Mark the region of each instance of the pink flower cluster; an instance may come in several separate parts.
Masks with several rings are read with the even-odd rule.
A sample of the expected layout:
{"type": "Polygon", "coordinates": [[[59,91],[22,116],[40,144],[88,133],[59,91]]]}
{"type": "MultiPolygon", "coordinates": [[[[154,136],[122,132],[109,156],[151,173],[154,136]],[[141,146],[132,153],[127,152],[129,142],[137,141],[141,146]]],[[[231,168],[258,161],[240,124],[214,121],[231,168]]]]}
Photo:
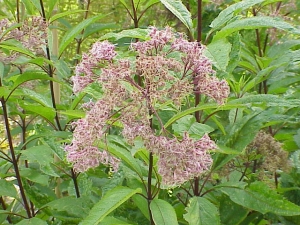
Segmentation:
{"type": "Polygon", "coordinates": [[[160,127],[164,132],[163,122],[159,117],[159,107],[163,104],[172,104],[179,107],[183,99],[194,92],[198,92],[216,100],[219,104],[223,104],[229,93],[229,87],[226,81],[215,78],[211,63],[203,52],[204,47],[195,42],[188,42],[182,34],[174,34],[170,27],[163,30],[151,27],[148,41],[132,43],[131,48],[138,56],[130,60],[125,59],[119,60],[115,59],[115,46],[106,41],[95,43],[88,54],[84,54],[75,71],[76,75],[72,79],[74,84],[73,91],[77,94],[90,83],[97,82],[102,86],[103,97],[94,104],[90,103],[83,106],[87,111],[87,117],[74,123],[75,128],[73,142],[65,148],[68,154],[68,159],[78,171],[84,171],[101,163],[112,165],[116,170],[119,160],[112,156],[106,151],[97,149],[97,143],[104,139],[107,128],[118,119],[123,125],[121,135],[133,146],[135,138],[140,137],[144,142],[145,147],[151,152],[159,157],[158,164],[158,171],[162,177],[163,184],[170,186],[180,185],[186,181],[200,175],[211,167],[212,160],[208,151],[216,148],[215,144],[206,134],[199,140],[195,140],[189,137],[187,133],[179,140],[171,136],[166,132],[158,137],[152,126],[151,118],[156,118],[160,127]]]}
{"type": "Polygon", "coordinates": [[[135,138],[140,137],[144,140],[144,144],[147,149],[158,156],[158,171],[162,178],[162,184],[169,187],[179,186],[189,180],[199,176],[206,171],[210,169],[213,161],[209,153],[209,151],[217,148],[215,142],[211,140],[206,133],[200,140],[195,140],[189,137],[188,133],[184,133],[182,140],[175,138],[170,139],[170,138],[163,136],[156,136],[148,125],[141,123],[136,123],[131,125],[126,124],[122,132],[123,137],[125,137],[129,144],[133,144],[135,138]]]}
{"type": "Polygon", "coordinates": [[[158,171],[162,178],[162,184],[170,187],[179,186],[185,182],[189,180],[199,176],[204,172],[210,169],[212,163],[212,159],[208,151],[217,148],[215,144],[209,137],[206,133],[200,140],[194,140],[190,138],[187,133],[185,133],[182,140],[178,141],[176,138],[170,139],[163,137],[159,137],[152,135],[148,135],[148,139],[145,140],[145,144],[148,149],[159,156],[158,163],[158,171]]]}
{"type": "MultiPolygon", "coordinates": [[[[48,34],[47,32],[48,28],[48,24],[44,21],[42,17],[38,16],[30,17],[25,19],[23,23],[19,28],[15,28],[5,34],[0,41],[2,41],[10,39],[14,39],[22,43],[23,46],[28,49],[35,54],[39,54],[43,55],[44,53],[42,47],[44,47],[47,42],[48,34]]],[[[21,55],[17,52],[11,52],[9,56],[0,54],[0,60],[6,63],[10,63],[21,55]]],[[[0,22],[0,35],[3,35],[7,30],[11,28],[14,24],[9,22],[7,19],[2,19],[0,22]]]]}
{"type": "Polygon", "coordinates": [[[94,104],[89,104],[90,110],[87,114],[85,118],[80,119],[71,125],[75,127],[73,135],[73,139],[71,144],[66,146],[65,149],[67,152],[67,160],[74,165],[74,169],[78,172],[83,172],[91,168],[97,167],[100,163],[111,166],[114,170],[118,169],[119,160],[104,150],[100,151],[97,146],[97,141],[103,137],[105,131],[103,130],[110,115],[113,106],[107,104],[104,100],[101,99],[94,104]]]}
{"type": "Polygon", "coordinates": [[[93,82],[99,77],[95,75],[95,73],[94,69],[98,68],[98,67],[101,62],[105,64],[106,61],[111,62],[112,58],[117,54],[114,49],[116,47],[107,41],[103,41],[105,42],[96,42],[92,47],[92,48],[87,55],[86,53],[83,54],[81,62],[76,66],[75,71],[75,76],[72,77],[73,85],[73,93],[77,93],[81,91],[88,85],[93,82]]]}

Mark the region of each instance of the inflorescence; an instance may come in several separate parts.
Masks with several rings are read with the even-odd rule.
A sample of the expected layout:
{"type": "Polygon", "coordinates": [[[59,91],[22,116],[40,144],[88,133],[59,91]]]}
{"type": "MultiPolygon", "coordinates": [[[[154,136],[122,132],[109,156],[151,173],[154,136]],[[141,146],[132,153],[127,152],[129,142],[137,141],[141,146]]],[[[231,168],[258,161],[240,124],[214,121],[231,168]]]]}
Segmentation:
{"type": "Polygon", "coordinates": [[[135,59],[116,59],[115,46],[107,41],[96,42],[88,53],[83,54],[81,62],[76,66],[75,74],[72,78],[74,94],[79,92],[92,83],[97,82],[101,85],[103,92],[102,98],[93,103],[84,106],[87,111],[86,117],[73,123],[74,131],[74,136],[71,144],[65,147],[68,161],[72,163],[76,171],[83,172],[90,168],[96,167],[101,163],[112,166],[114,170],[118,169],[119,160],[104,149],[98,149],[99,142],[105,142],[107,132],[112,124],[117,120],[121,122],[123,126],[121,134],[128,144],[134,145],[135,138],[142,139],[146,148],[152,153],[158,156],[158,171],[162,178],[162,184],[169,186],[177,186],[188,180],[198,176],[211,168],[212,160],[208,150],[216,149],[216,145],[206,133],[200,140],[195,140],[189,137],[188,133],[184,133],[183,137],[179,139],[169,134],[159,116],[157,106],[166,103],[170,103],[176,106],[180,106],[184,98],[195,93],[203,94],[213,99],[219,104],[223,104],[229,94],[229,86],[225,80],[219,80],[214,74],[211,61],[204,54],[205,46],[198,43],[187,41],[183,34],[176,34],[168,27],[162,30],[153,27],[149,28],[149,39],[143,42],[136,42],[131,44],[131,49],[136,55],[135,59]],[[152,122],[153,116],[157,119],[160,125],[161,134],[154,130],[152,122]]]}

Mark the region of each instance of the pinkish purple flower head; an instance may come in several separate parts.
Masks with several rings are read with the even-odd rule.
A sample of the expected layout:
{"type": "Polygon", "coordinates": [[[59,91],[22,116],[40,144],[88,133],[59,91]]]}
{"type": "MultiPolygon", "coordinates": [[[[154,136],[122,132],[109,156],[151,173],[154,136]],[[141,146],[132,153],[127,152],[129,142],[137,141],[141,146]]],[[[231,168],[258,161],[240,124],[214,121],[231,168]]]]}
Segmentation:
{"type": "Polygon", "coordinates": [[[67,156],[67,160],[74,165],[73,166],[73,167],[76,172],[84,172],[91,168],[95,168],[99,166],[100,163],[112,167],[114,171],[117,171],[118,169],[119,162],[120,160],[114,157],[104,150],[100,151],[97,147],[93,146],[86,146],[79,150],[72,145],[69,145],[64,148],[68,152],[67,156]]]}
{"type": "Polygon", "coordinates": [[[171,139],[161,136],[156,136],[148,134],[145,138],[145,146],[152,152],[159,156],[158,163],[158,171],[162,178],[162,184],[169,187],[178,186],[189,180],[199,176],[203,173],[209,170],[212,164],[212,159],[208,151],[212,150],[217,148],[216,144],[210,139],[208,135],[204,135],[200,140],[195,140],[190,138],[186,132],[180,142],[175,138],[171,139]]]}
{"type": "Polygon", "coordinates": [[[203,77],[200,76],[195,78],[195,82],[196,90],[200,92],[198,93],[204,94],[216,100],[218,104],[224,104],[225,99],[227,99],[230,93],[230,89],[227,82],[224,80],[220,80],[213,76],[209,76],[207,75],[203,77]]]}
{"type": "Polygon", "coordinates": [[[149,30],[149,34],[150,40],[147,40],[143,42],[140,42],[132,43],[131,46],[132,49],[137,52],[141,55],[145,55],[148,54],[161,52],[166,45],[173,40],[174,36],[174,34],[171,28],[169,27],[164,28],[166,29],[160,30],[159,30],[155,27],[150,27],[149,30]]]}
{"type": "Polygon", "coordinates": [[[3,31],[4,31],[8,28],[9,24],[9,23],[8,19],[4,18],[6,19],[1,19],[0,22],[0,35],[2,35],[3,31]]]}
{"type": "MultiPolygon", "coordinates": [[[[2,37],[0,41],[11,39],[14,39],[20,42],[24,47],[28,49],[33,53],[37,55],[44,55],[43,47],[46,45],[48,37],[48,25],[41,16],[34,16],[30,17],[26,17],[22,25],[17,28],[11,29],[15,24],[11,23],[6,19],[0,20],[0,36],[5,32],[7,33],[2,37]]],[[[19,57],[21,53],[13,51],[9,53],[9,56],[0,54],[0,60],[6,63],[10,63],[15,60],[19,57]]]]}
{"type": "MultiPolygon", "coordinates": [[[[97,82],[102,86],[103,97],[94,104],[88,106],[85,118],[74,123],[75,128],[73,141],[65,150],[74,157],[78,151],[79,158],[93,147],[97,148],[97,144],[105,138],[108,125],[114,122],[112,118],[114,113],[118,114],[115,118],[123,124],[121,134],[132,146],[136,138],[142,139],[146,148],[151,152],[159,156],[158,167],[164,184],[170,186],[176,186],[203,173],[210,168],[212,160],[208,151],[217,147],[215,143],[206,135],[199,140],[190,139],[186,133],[181,141],[164,135],[156,136],[150,125],[149,118],[159,116],[154,113],[157,107],[170,101],[180,107],[183,98],[193,93],[193,91],[206,95],[216,100],[219,104],[223,104],[229,93],[229,86],[225,80],[220,81],[214,74],[211,63],[203,52],[204,47],[198,43],[187,41],[183,35],[174,35],[170,28],[159,30],[152,27],[149,34],[149,41],[132,43],[132,49],[137,52],[138,58],[129,60],[125,59],[120,60],[112,58],[116,55],[113,45],[106,41],[95,43],[88,54],[84,54],[82,60],[76,68],[76,75],[73,79],[74,85],[74,92],[79,92],[91,82],[97,82]],[[140,77],[140,83],[135,79],[140,77]]],[[[87,164],[81,165],[82,161],[78,160],[73,160],[79,168],[89,168],[87,164]]],[[[107,161],[99,156],[97,163],[114,161],[111,159],[107,161]]],[[[163,129],[163,125],[161,121],[159,126],[163,129]]],[[[91,161],[92,168],[96,163],[91,161]]],[[[102,155],[103,150],[98,150],[102,155]]]]}
{"type": "Polygon", "coordinates": [[[97,146],[97,142],[103,138],[105,131],[106,127],[106,123],[111,114],[112,106],[108,104],[101,99],[94,104],[90,104],[91,109],[87,114],[85,118],[76,121],[71,124],[75,127],[73,134],[73,139],[70,145],[65,146],[65,150],[67,153],[67,160],[74,165],[74,169],[78,172],[83,172],[91,168],[97,167],[100,163],[111,166],[116,171],[120,160],[110,154],[104,150],[100,150],[97,146]]]}
{"type": "MultiPolygon", "coordinates": [[[[97,42],[93,45],[88,54],[84,53],[82,56],[82,59],[80,63],[76,66],[75,71],[75,78],[72,78],[73,84],[73,92],[76,93],[80,92],[83,89],[91,83],[96,81],[96,80],[100,78],[96,75],[94,70],[98,68],[100,64],[105,62],[106,60],[110,64],[112,60],[116,55],[115,46],[107,41],[102,41],[104,42],[97,42]]],[[[110,70],[107,68],[103,68],[103,70],[110,70]]],[[[120,71],[113,70],[115,73],[120,71]]],[[[125,63],[121,63],[122,66],[125,63]]]]}
{"type": "Polygon", "coordinates": [[[112,60],[113,57],[117,55],[116,51],[115,50],[115,46],[107,41],[106,39],[105,41],[101,42],[97,42],[94,44],[93,45],[91,50],[90,51],[91,56],[95,58],[95,59],[99,61],[102,60],[112,60]]]}

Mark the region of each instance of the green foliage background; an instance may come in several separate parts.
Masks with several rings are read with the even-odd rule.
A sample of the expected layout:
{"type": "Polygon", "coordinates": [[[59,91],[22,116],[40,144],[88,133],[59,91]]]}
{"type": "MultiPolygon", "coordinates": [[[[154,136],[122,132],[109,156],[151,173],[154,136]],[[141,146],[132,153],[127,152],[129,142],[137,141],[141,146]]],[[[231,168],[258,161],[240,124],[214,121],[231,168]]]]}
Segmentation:
{"type": "MultiPolygon", "coordinates": [[[[0,18],[6,18],[18,27],[31,16],[41,15],[44,7],[45,19],[49,22],[48,47],[51,54],[46,54],[47,46],[43,46],[44,54],[39,55],[24,47],[16,40],[6,40],[2,28],[0,39],[0,94],[2,118],[0,122],[0,224],[31,224],[35,225],[54,224],[110,225],[117,224],[141,224],[170,225],[179,224],[202,225],[221,224],[225,225],[272,224],[300,225],[300,126],[299,115],[300,98],[299,2],[272,0],[219,1],[173,0],[150,1],[142,0],[80,1],[70,0],[15,0],[2,0],[0,4],[0,18]],[[121,170],[116,173],[102,165],[85,173],[76,173],[67,161],[63,146],[72,139],[71,122],[85,116],[85,112],[80,107],[81,103],[101,97],[101,88],[93,84],[77,96],[73,95],[70,79],[83,52],[87,51],[95,41],[107,39],[118,46],[120,56],[127,56],[130,42],[146,39],[146,28],[151,25],[163,28],[168,25],[178,32],[185,32],[190,40],[199,40],[208,47],[206,55],[212,60],[217,77],[226,79],[232,90],[227,102],[221,107],[204,99],[194,108],[194,97],[187,99],[182,109],[167,108],[162,116],[165,127],[173,134],[179,136],[185,131],[197,138],[208,132],[220,148],[211,153],[214,161],[210,172],[195,180],[173,189],[160,189],[156,198],[150,200],[143,197],[148,193],[141,178],[149,176],[149,157],[146,149],[129,147],[121,137],[110,135],[108,151],[122,160],[121,170]],[[8,64],[4,59],[17,52],[20,56],[8,64]],[[202,7],[201,33],[198,26],[199,3],[202,7]],[[201,123],[196,122],[194,115],[197,110],[201,112],[201,123]],[[193,181],[201,188],[195,193],[193,181]],[[262,141],[258,138],[267,137],[262,141]]],[[[159,182],[158,177],[152,176],[154,182],[159,182]]]]}

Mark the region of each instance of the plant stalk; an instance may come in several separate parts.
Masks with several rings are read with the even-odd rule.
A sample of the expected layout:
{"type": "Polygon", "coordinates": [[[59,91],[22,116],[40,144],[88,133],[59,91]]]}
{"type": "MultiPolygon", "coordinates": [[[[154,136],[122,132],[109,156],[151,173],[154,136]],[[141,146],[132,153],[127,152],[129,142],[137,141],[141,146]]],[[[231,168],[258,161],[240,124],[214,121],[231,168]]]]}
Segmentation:
{"type": "MultiPolygon", "coordinates": [[[[28,218],[32,218],[32,216],[30,208],[26,197],[25,192],[22,181],[18,165],[18,161],[15,154],[12,138],[10,126],[8,118],[8,113],[6,105],[6,100],[5,102],[4,97],[1,97],[0,100],[2,107],[3,111],[3,115],[4,121],[7,137],[8,142],[11,155],[12,162],[14,169],[18,185],[20,190],[20,194],[23,202],[24,207],[26,211],[28,218]]],[[[0,85],[1,87],[1,82],[0,85]]]]}
{"type": "MultiPolygon", "coordinates": [[[[50,90],[52,102],[52,105],[56,112],[55,113],[55,119],[58,130],[62,130],[59,119],[57,111],[55,96],[54,85],[54,83],[51,79],[50,82],[50,90]]],[[[45,11],[44,7],[43,2],[44,1],[40,0],[41,11],[44,22],[47,22],[45,11]]],[[[49,47],[48,42],[46,39],[46,52],[47,58],[50,62],[51,60],[51,56],[49,47]]],[[[53,73],[54,75],[53,68],[49,63],[48,66],[48,73],[49,77],[53,78],[53,73]]]]}
{"type": "MultiPolygon", "coordinates": [[[[4,210],[8,209],[7,208],[6,205],[2,196],[0,196],[0,202],[3,209],[4,210]]],[[[9,224],[13,224],[13,223],[9,215],[8,215],[6,219],[7,220],[9,224]]]]}
{"type": "Polygon", "coordinates": [[[71,170],[71,177],[73,181],[75,189],[76,197],[79,198],[80,197],[80,193],[77,181],[77,177],[75,172],[73,168],[71,170]]]}
{"type": "Polygon", "coordinates": [[[155,224],[153,219],[150,207],[151,201],[153,200],[152,193],[152,189],[151,191],[152,185],[152,180],[153,164],[153,153],[150,152],[149,155],[149,162],[148,175],[147,192],[147,196],[148,208],[150,221],[150,225],[154,225],[155,224]]]}
{"type": "MultiPolygon", "coordinates": [[[[83,41],[83,36],[85,29],[82,29],[81,34],[81,36],[77,41],[76,54],[79,55],[80,53],[81,45],[83,41]]],[[[86,20],[88,17],[89,9],[91,1],[92,0],[88,0],[87,3],[86,9],[83,20],[86,20]]],[[[78,58],[76,58],[75,60],[75,64],[76,66],[79,62],[78,58]]]]}
{"type": "MultiPolygon", "coordinates": [[[[202,33],[202,0],[198,0],[197,16],[198,20],[197,31],[197,41],[199,45],[200,45],[202,33]]],[[[196,177],[194,180],[194,189],[193,187],[194,194],[195,196],[199,196],[200,192],[199,191],[199,177],[196,177]]],[[[200,94],[196,88],[195,86],[195,106],[197,106],[200,102],[200,94]]],[[[197,122],[200,123],[201,118],[200,117],[200,111],[196,111],[194,115],[197,122]]]]}

